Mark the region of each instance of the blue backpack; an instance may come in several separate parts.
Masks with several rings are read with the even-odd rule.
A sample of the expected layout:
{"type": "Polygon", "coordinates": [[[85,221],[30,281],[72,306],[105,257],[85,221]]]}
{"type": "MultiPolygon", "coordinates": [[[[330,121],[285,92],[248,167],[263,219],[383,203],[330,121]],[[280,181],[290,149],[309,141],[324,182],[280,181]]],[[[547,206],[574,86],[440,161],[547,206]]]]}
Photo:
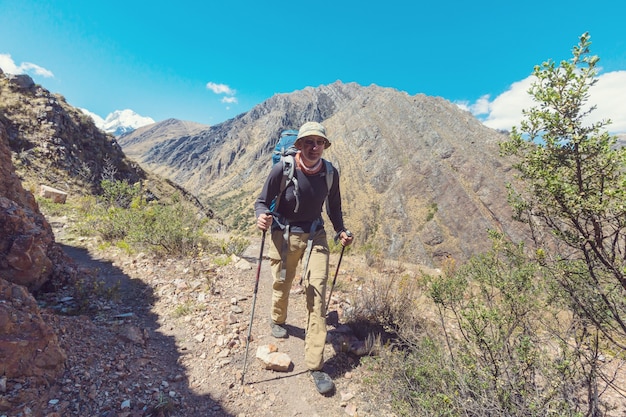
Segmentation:
{"type": "Polygon", "coordinates": [[[297,138],[298,132],[297,130],[283,130],[277,143],[274,150],[272,158],[273,164],[277,163],[285,156],[289,155],[293,156],[298,152],[294,145],[297,138]]]}
{"type": "MultiPolygon", "coordinates": [[[[283,130],[275,147],[272,158],[273,165],[281,161],[283,162],[283,177],[281,182],[280,193],[270,204],[270,211],[276,212],[282,193],[289,184],[294,184],[294,194],[296,198],[296,204],[294,212],[297,213],[299,208],[298,187],[297,179],[295,176],[295,155],[298,151],[294,145],[298,134],[298,130],[283,130]]],[[[327,188],[329,192],[333,182],[333,178],[334,170],[332,165],[328,160],[322,159],[326,165],[326,176],[327,188]]]]}

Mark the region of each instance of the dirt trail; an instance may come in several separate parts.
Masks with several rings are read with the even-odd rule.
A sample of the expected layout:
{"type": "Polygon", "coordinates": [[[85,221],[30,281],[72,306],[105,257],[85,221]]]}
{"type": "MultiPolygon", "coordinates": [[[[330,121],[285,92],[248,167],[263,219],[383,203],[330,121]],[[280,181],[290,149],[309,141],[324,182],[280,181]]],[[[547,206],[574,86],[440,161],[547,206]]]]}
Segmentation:
{"type": "MultiPolygon", "coordinates": [[[[244,385],[239,384],[244,365],[245,344],[250,318],[261,237],[254,239],[242,257],[249,263],[242,267],[231,264],[218,268],[214,294],[210,294],[200,281],[190,278],[187,265],[171,260],[160,260],[157,264],[144,255],[125,256],[119,251],[98,251],[94,246],[65,242],[64,249],[82,268],[94,271],[105,281],[119,285],[122,298],[115,304],[109,304],[90,319],[59,316],[57,325],[64,345],[68,352],[68,370],[61,383],[51,389],[46,401],[59,397],[68,399],[64,415],[102,415],[124,417],[153,415],[137,409],[151,399],[170,394],[176,405],[165,415],[186,417],[227,416],[247,417],[258,416],[382,416],[379,407],[370,403],[360,384],[360,357],[335,350],[331,342],[325,346],[325,369],[332,377],[337,388],[331,395],[323,396],[318,393],[304,363],[304,326],[307,320],[304,294],[291,294],[287,325],[289,336],[286,340],[271,337],[269,323],[271,281],[267,241],[262,262],[244,385]],[[256,347],[272,343],[290,356],[293,366],[287,373],[265,370],[256,356],[256,347]],[[202,308],[185,315],[172,314],[179,308],[200,301],[202,308]],[[131,408],[119,410],[126,398],[131,401],[131,408]],[[109,409],[118,409],[118,414],[102,414],[109,409]],[[92,388],[87,396],[83,392],[79,386],[92,388]],[[102,368],[119,371],[102,373],[102,368]],[[71,407],[82,411],[68,412],[71,407]],[[137,342],[131,334],[139,334],[137,342]]],[[[334,273],[339,254],[331,254],[330,272],[334,273]]],[[[338,280],[344,279],[344,265],[349,265],[349,259],[344,256],[338,280]]],[[[336,333],[336,321],[328,326],[330,340],[336,333]]],[[[63,233],[59,230],[57,241],[63,241],[63,233]]],[[[342,294],[336,288],[333,298],[342,294]]]]}
{"type": "MultiPolygon", "coordinates": [[[[358,365],[355,358],[342,353],[336,353],[332,345],[328,342],[325,349],[325,364],[324,369],[334,380],[336,389],[333,395],[323,396],[318,393],[304,363],[304,327],[306,323],[306,300],[304,294],[291,293],[289,311],[286,325],[289,335],[288,339],[275,339],[270,335],[269,318],[271,299],[271,276],[266,244],[261,271],[252,331],[253,340],[250,346],[249,363],[245,378],[244,396],[250,387],[271,402],[266,403],[265,413],[260,415],[311,416],[343,416],[356,413],[360,416],[368,415],[362,407],[358,410],[355,399],[350,405],[351,398],[360,391],[357,384],[353,381],[353,368],[358,365]],[[257,346],[274,343],[280,352],[286,352],[292,359],[293,369],[286,373],[263,370],[254,356],[257,346]]],[[[260,241],[248,248],[245,256],[256,256],[254,263],[258,261],[260,241]]],[[[256,268],[250,272],[249,284],[252,295],[256,274],[256,268]]],[[[248,319],[252,303],[251,296],[244,308],[248,319]]],[[[334,271],[338,255],[331,255],[331,271],[334,271]]],[[[335,323],[329,323],[328,330],[332,339],[335,323]]],[[[243,365],[243,358],[237,362],[243,365]]]]}

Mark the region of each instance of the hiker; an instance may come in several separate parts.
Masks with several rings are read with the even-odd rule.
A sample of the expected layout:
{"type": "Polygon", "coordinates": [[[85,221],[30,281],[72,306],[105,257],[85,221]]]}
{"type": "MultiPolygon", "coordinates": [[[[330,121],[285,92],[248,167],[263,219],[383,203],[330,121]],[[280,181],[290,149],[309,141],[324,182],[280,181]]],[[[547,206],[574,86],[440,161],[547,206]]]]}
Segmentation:
{"type": "Polygon", "coordinates": [[[326,199],[327,212],[339,240],[343,246],[352,244],[352,234],[344,227],[342,211],[338,171],[327,161],[322,159],[323,151],[332,145],[326,135],[324,126],[316,122],[308,122],[301,125],[294,145],[297,149],[293,179],[288,181],[286,187],[281,192],[281,183],[284,179],[283,162],[274,165],[254,206],[259,230],[272,230],[269,252],[273,282],[272,303],[270,317],[271,334],[276,338],[288,338],[288,332],[285,325],[287,317],[288,301],[298,262],[302,260],[304,284],[308,314],[305,332],[305,363],[310,371],[318,391],[322,394],[329,393],[335,386],[329,375],[322,370],[324,361],[323,354],[326,337],[325,297],[329,268],[329,248],[321,214],[323,205],[326,199]],[[269,208],[276,197],[278,203],[274,212],[269,215],[269,208]],[[329,188],[326,177],[331,169],[333,180],[329,188]]]}

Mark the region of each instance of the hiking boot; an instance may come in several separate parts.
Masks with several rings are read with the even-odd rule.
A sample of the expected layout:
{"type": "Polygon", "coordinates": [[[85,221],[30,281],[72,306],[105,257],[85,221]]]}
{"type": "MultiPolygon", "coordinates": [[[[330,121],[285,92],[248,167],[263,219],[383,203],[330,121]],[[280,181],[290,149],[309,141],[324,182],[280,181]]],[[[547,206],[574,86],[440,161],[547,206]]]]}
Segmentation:
{"type": "Polygon", "coordinates": [[[272,322],[270,322],[272,336],[276,338],[287,338],[288,336],[286,328],[282,325],[272,322]]]}
{"type": "Polygon", "coordinates": [[[334,389],[334,384],[332,380],[328,374],[322,371],[311,371],[311,375],[313,379],[317,389],[320,394],[326,394],[334,389]]]}

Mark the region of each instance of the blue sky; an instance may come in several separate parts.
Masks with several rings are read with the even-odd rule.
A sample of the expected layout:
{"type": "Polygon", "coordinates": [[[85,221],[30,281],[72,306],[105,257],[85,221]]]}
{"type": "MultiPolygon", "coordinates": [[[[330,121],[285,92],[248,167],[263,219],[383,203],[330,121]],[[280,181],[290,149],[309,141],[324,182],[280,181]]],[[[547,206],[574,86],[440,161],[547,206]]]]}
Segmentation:
{"type": "Polygon", "coordinates": [[[525,92],[533,66],[544,61],[569,59],[579,36],[587,30],[591,35],[592,53],[600,56],[602,71],[597,93],[591,99],[599,105],[598,116],[610,117],[614,121],[613,132],[626,132],[626,32],[623,28],[626,2],[597,0],[593,5],[579,0],[561,1],[529,0],[524,2],[474,1],[421,2],[416,0],[379,2],[328,0],[312,2],[282,1],[122,1],[0,0],[0,66],[5,72],[26,73],[50,91],[64,95],[69,103],[104,117],[116,110],[129,109],[160,122],[170,117],[214,125],[246,111],[274,95],[339,81],[394,88],[409,93],[443,97],[473,112],[493,128],[506,128],[518,122],[521,109],[530,105],[525,92]]]}

